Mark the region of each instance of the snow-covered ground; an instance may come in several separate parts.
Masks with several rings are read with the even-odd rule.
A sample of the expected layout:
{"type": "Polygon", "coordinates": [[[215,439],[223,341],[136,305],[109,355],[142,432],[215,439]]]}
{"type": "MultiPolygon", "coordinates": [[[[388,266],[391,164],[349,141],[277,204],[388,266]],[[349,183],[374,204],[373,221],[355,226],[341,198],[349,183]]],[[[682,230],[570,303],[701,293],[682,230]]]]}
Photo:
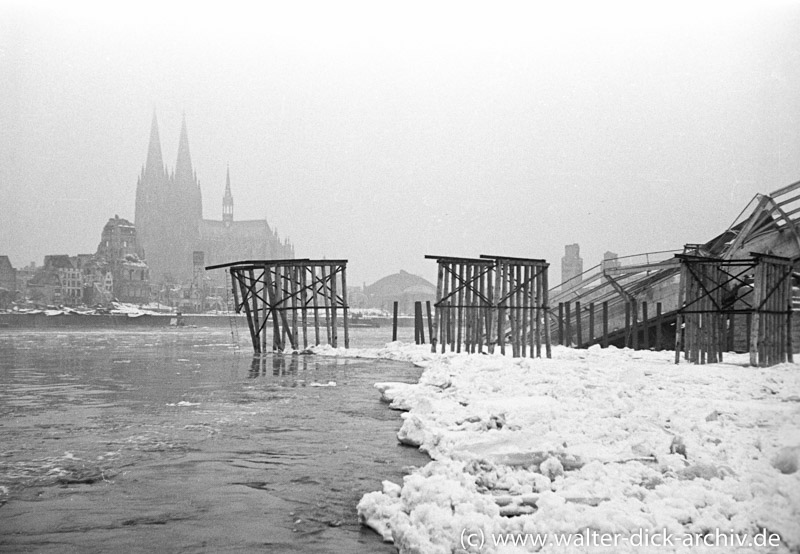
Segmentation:
{"type": "Polygon", "coordinates": [[[497,552],[683,552],[800,552],[800,366],[789,363],[769,368],[747,367],[747,355],[726,354],[725,363],[706,365],[674,364],[674,353],[593,348],[583,351],[554,346],[552,359],[515,359],[498,355],[430,354],[430,347],[395,342],[381,349],[314,348],[319,355],[374,357],[408,361],[426,367],[418,384],[378,383],[375,387],[392,408],[404,410],[398,440],[426,451],[433,460],[424,467],[414,468],[401,484],[384,481],[383,490],[366,494],[357,507],[361,520],[404,553],[497,552]]]}

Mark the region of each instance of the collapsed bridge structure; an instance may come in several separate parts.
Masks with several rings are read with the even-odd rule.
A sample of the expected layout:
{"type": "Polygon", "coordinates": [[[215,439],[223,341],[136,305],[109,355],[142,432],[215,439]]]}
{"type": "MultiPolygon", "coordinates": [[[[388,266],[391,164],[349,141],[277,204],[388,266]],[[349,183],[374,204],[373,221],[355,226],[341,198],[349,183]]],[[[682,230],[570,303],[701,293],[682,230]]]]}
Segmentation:
{"type": "Polygon", "coordinates": [[[550,291],[552,328],[559,333],[559,343],[583,347],[600,342],[636,348],[674,348],[694,363],[718,362],[723,351],[749,351],[752,365],[768,365],[792,360],[792,322],[794,266],[800,255],[800,181],[768,194],[757,194],[726,231],[706,243],[685,245],[682,251],[665,251],[607,260],[550,291]],[[603,336],[595,335],[595,318],[602,314],[603,336]]]}

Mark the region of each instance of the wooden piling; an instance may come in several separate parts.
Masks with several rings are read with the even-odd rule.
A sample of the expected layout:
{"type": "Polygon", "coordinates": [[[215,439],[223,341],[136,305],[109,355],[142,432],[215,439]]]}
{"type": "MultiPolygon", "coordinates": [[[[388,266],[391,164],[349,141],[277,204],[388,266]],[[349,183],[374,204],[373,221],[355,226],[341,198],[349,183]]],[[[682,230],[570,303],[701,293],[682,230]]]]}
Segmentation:
{"type": "Polygon", "coordinates": [[[395,342],[397,341],[398,317],[398,313],[399,305],[398,301],[393,301],[393,310],[392,341],[395,342]]]}
{"type": "Polygon", "coordinates": [[[289,345],[294,351],[301,348],[300,336],[302,332],[302,348],[307,348],[309,343],[308,324],[309,315],[313,315],[316,345],[320,343],[319,322],[319,295],[325,300],[325,323],[328,330],[328,344],[335,346],[337,337],[335,328],[338,309],[344,315],[345,347],[349,347],[349,324],[347,320],[348,310],[346,288],[346,260],[311,260],[305,258],[289,260],[263,260],[236,262],[207,267],[206,269],[227,268],[231,274],[237,313],[245,311],[254,351],[260,353],[266,350],[268,330],[267,324],[271,321],[272,347],[274,351],[282,351],[289,345]],[[330,275],[325,271],[330,267],[330,275]],[[341,288],[341,296],[336,292],[341,288]]]}

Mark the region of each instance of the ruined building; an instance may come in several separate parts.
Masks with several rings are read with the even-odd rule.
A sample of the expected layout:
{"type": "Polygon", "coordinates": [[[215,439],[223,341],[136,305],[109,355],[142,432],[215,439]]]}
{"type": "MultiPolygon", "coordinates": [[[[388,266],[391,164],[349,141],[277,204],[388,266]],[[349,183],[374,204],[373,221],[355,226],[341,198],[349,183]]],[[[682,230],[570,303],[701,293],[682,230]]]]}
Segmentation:
{"type": "Polygon", "coordinates": [[[235,221],[229,171],[227,177],[223,199],[222,220],[205,220],[202,216],[202,200],[199,182],[192,166],[185,117],[182,123],[177,159],[174,171],[170,172],[163,162],[157,120],[154,113],[146,162],[137,181],[135,219],[139,248],[138,255],[148,263],[152,282],[185,282],[193,279],[193,252],[202,251],[207,265],[250,259],[281,259],[294,257],[294,247],[286,240],[282,242],[266,220],[235,221]]]}
{"type": "Polygon", "coordinates": [[[580,248],[578,243],[569,245],[565,245],[565,254],[561,260],[561,269],[562,283],[565,283],[567,287],[577,286],[581,283],[583,270],[583,260],[580,256],[580,248]]]}

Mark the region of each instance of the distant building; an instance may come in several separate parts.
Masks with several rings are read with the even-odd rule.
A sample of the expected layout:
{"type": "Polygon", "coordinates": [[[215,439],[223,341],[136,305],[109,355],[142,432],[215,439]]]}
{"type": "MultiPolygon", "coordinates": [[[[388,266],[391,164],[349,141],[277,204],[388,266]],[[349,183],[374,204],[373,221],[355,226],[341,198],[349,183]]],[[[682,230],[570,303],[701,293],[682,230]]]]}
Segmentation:
{"type": "Polygon", "coordinates": [[[433,304],[436,299],[436,286],[423,278],[401,270],[399,273],[387,276],[366,287],[364,291],[368,308],[376,308],[391,312],[393,308],[393,302],[398,301],[399,312],[407,314],[413,314],[415,301],[429,301],[433,304]]]}
{"type": "Polygon", "coordinates": [[[580,255],[580,248],[578,243],[565,246],[565,254],[561,261],[562,288],[566,289],[575,287],[580,285],[582,281],[583,265],[583,261],[580,255]]]}
{"type": "Polygon", "coordinates": [[[11,302],[16,298],[17,292],[17,270],[12,266],[8,256],[4,255],[0,257],[0,309],[4,309],[8,308],[11,302]]]}
{"type": "Polygon", "coordinates": [[[110,283],[112,291],[111,296],[118,301],[127,303],[144,304],[150,302],[150,268],[137,254],[138,247],[136,229],[130,221],[115,215],[104,226],[98,248],[93,260],[86,265],[84,273],[92,278],[87,283],[94,293],[101,290],[106,298],[110,283]]]}
{"type": "Polygon", "coordinates": [[[602,263],[602,267],[605,271],[605,269],[617,268],[621,265],[618,258],[618,254],[610,251],[604,252],[604,257],[602,263]]]}
{"type": "Polygon", "coordinates": [[[29,265],[16,269],[17,283],[17,287],[20,292],[18,300],[25,301],[28,297],[28,283],[35,275],[38,269],[34,262],[30,262],[29,265]]]}
{"type": "Polygon", "coordinates": [[[43,267],[37,268],[36,274],[28,281],[28,296],[31,301],[40,305],[74,305],[81,304],[83,299],[83,278],[81,270],[77,266],[74,259],[67,255],[45,255],[43,267]]]}
{"type": "MultiPolygon", "coordinates": [[[[281,241],[276,231],[264,220],[235,221],[229,170],[226,177],[225,191],[222,200],[222,220],[205,220],[202,216],[202,201],[199,181],[192,167],[185,117],[182,124],[175,172],[169,172],[163,162],[157,120],[153,115],[147,159],[137,183],[136,195],[135,222],[138,239],[138,256],[148,262],[152,280],[158,283],[186,283],[193,279],[193,251],[203,251],[206,265],[251,259],[281,259],[294,257],[294,248],[287,240],[281,241]]],[[[224,272],[219,272],[219,279],[224,279],[224,272]]]]}

